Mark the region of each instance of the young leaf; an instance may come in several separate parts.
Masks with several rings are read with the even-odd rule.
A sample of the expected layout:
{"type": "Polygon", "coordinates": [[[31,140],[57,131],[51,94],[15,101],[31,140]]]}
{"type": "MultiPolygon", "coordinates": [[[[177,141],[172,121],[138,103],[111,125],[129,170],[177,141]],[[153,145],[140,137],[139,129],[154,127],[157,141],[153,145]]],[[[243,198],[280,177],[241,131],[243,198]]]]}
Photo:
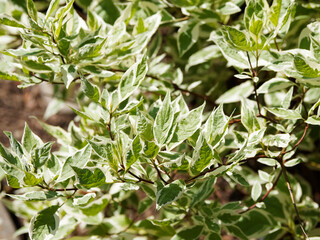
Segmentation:
{"type": "Polygon", "coordinates": [[[257,201],[261,194],[262,190],[262,188],[259,182],[255,182],[252,188],[251,195],[252,199],[255,201],[257,201]]]}
{"type": "Polygon", "coordinates": [[[92,84],[81,74],[80,75],[82,83],[82,87],[83,91],[86,95],[87,96],[91,99],[96,102],[99,102],[100,96],[100,91],[98,87],[92,84]]]}
{"type": "Polygon", "coordinates": [[[26,151],[30,153],[32,149],[33,149],[42,145],[43,143],[41,139],[31,131],[31,130],[27,124],[28,123],[25,123],[24,134],[23,132],[22,141],[22,145],[25,149],[26,151]]]}
{"type": "Polygon", "coordinates": [[[226,29],[229,39],[234,46],[238,48],[246,51],[250,51],[251,50],[251,46],[249,44],[247,37],[244,32],[237,30],[236,28],[230,27],[227,26],[226,29]]]}
{"type": "Polygon", "coordinates": [[[33,1],[34,0],[27,0],[27,6],[28,14],[36,23],[37,21],[37,10],[33,1]]]}
{"type": "Polygon", "coordinates": [[[45,240],[52,236],[58,228],[59,226],[59,219],[56,213],[60,206],[56,205],[54,205],[43,210],[38,213],[31,219],[31,223],[29,229],[29,235],[32,240],[45,240]]]}
{"type": "Polygon", "coordinates": [[[26,28],[25,26],[17,21],[13,18],[9,17],[11,16],[2,15],[0,18],[0,22],[1,26],[2,24],[7,26],[21,28],[26,28]]]}
{"type": "Polygon", "coordinates": [[[183,180],[175,180],[175,181],[169,184],[164,186],[161,190],[157,192],[156,199],[156,207],[158,211],[161,207],[165,206],[178,199],[185,189],[185,184],[183,180]]]}
{"type": "Polygon", "coordinates": [[[168,137],[168,134],[173,122],[174,114],[170,98],[170,93],[168,92],[159,110],[155,119],[153,130],[155,138],[160,145],[162,145],[168,137]]]}
{"type": "Polygon", "coordinates": [[[45,19],[48,20],[48,19],[58,7],[59,5],[60,0],[52,0],[50,3],[48,8],[46,12],[46,16],[45,19]]]}

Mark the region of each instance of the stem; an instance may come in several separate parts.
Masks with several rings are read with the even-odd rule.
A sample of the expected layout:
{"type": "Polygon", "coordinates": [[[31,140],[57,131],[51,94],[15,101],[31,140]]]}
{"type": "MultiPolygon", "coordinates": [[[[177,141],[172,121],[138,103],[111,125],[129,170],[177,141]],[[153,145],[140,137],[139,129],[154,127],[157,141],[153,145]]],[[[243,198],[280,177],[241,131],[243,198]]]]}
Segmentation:
{"type": "Polygon", "coordinates": [[[112,141],[114,140],[114,137],[111,130],[111,123],[112,117],[112,113],[111,111],[109,121],[107,125],[108,132],[112,141]]]}
{"type": "Polygon", "coordinates": [[[261,113],[260,103],[259,100],[257,92],[257,86],[255,81],[253,81],[254,87],[254,91],[257,104],[259,115],[259,116],[263,116],[261,113]]]}
{"type": "Polygon", "coordinates": [[[80,189],[73,187],[75,188],[70,188],[60,189],[56,189],[43,186],[39,184],[37,186],[43,189],[45,189],[51,191],[76,191],[80,189]]]}
{"type": "Polygon", "coordinates": [[[276,47],[277,51],[281,52],[280,51],[280,50],[276,40],[276,38],[272,39],[274,40],[274,43],[276,47]]]}
{"type": "Polygon", "coordinates": [[[246,51],[247,56],[250,67],[251,72],[253,77],[256,77],[257,75],[257,74],[252,65],[248,51],[246,51]]]}
{"type": "Polygon", "coordinates": [[[280,161],[282,173],[283,173],[287,186],[288,190],[290,194],[291,200],[295,210],[297,218],[298,218],[299,224],[300,227],[302,231],[305,238],[306,239],[308,239],[308,236],[304,228],[303,223],[303,222],[300,217],[296,204],[294,197],[293,191],[288,177],[286,168],[285,167],[283,162],[281,161],[280,161]]]}

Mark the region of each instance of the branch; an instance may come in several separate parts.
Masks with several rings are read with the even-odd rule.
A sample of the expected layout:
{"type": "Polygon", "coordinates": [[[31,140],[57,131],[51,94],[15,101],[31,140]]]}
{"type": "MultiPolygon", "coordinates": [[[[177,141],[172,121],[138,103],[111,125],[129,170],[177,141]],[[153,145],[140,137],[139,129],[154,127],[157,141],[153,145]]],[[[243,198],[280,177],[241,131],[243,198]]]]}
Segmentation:
{"type": "Polygon", "coordinates": [[[162,182],[166,184],[167,186],[168,182],[165,180],[164,179],[161,174],[161,173],[154,160],[151,160],[156,170],[158,175],[162,182]]]}
{"type": "MultiPolygon", "coordinates": [[[[157,80],[161,82],[164,82],[170,84],[174,89],[179,91],[183,93],[184,95],[189,94],[202,99],[214,106],[216,106],[216,103],[211,99],[208,96],[200,94],[200,93],[195,92],[185,89],[184,89],[180,87],[176,84],[168,80],[162,79],[156,76],[150,74],[146,74],[146,78],[147,77],[157,80]]],[[[119,69],[108,69],[109,71],[116,72],[120,72],[125,73],[126,71],[127,70],[119,69]]]]}
{"type": "Polygon", "coordinates": [[[299,212],[297,208],[293,193],[293,191],[288,177],[286,167],[284,165],[283,161],[280,161],[282,173],[283,173],[287,186],[288,190],[290,194],[291,200],[294,207],[299,224],[300,227],[302,231],[305,238],[306,239],[308,239],[308,236],[305,230],[303,224],[304,226],[303,222],[300,217],[299,212]]]}

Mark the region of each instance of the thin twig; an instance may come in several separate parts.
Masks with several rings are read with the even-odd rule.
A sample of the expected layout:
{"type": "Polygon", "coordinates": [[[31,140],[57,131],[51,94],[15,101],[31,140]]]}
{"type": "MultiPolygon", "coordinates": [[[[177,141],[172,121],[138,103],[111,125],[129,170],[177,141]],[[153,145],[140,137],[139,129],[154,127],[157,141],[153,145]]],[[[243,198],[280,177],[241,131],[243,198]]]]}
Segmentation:
{"type": "Polygon", "coordinates": [[[309,128],[309,124],[307,123],[305,127],[304,132],[302,136],[299,140],[293,147],[293,148],[289,150],[284,152],[283,154],[289,153],[290,152],[294,150],[298,147],[305,137],[308,129],[309,128]]]}
{"type": "Polygon", "coordinates": [[[60,189],[56,189],[43,186],[39,184],[37,186],[43,189],[45,189],[51,191],[76,191],[79,189],[74,187],[75,188],[67,188],[63,189],[65,188],[60,189]]]}
{"type": "Polygon", "coordinates": [[[128,173],[137,179],[139,180],[137,181],[139,181],[142,182],[140,181],[152,184],[154,184],[154,182],[150,180],[142,178],[138,176],[129,170],[128,173]]]}
{"type": "Polygon", "coordinates": [[[185,180],[186,185],[187,184],[195,180],[200,177],[205,175],[210,172],[212,172],[218,168],[214,168],[213,166],[213,164],[210,168],[205,170],[206,171],[201,172],[197,175],[188,179],[185,180]]]}

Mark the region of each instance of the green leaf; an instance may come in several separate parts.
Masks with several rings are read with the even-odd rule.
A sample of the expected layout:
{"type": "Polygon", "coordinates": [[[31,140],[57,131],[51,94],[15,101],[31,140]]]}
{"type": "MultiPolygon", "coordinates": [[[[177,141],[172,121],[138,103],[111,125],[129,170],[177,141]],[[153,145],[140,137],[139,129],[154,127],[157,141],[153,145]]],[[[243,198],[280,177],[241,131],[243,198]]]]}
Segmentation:
{"type": "Polygon", "coordinates": [[[251,198],[255,201],[257,201],[260,196],[262,192],[262,188],[259,182],[255,182],[252,188],[251,194],[251,198]]]}
{"type": "Polygon", "coordinates": [[[106,195],[105,195],[101,197],[100,198],[93,201],[86,205],[87,206],[80,207],[81,212],[86,215],[89,216],[94,216],[98,214],[103,211],[104,208],[108,205],[110,196],[106,195]]]}
{"type": "Polygon", "coordinates": [[[302,56],[297,55],[295,56],[294,57],[294,65],[296,69],[303,77],[308,78],[315,78],[320,77],[320,74],[318,69],[315,69],[310,66],[305,60],[302,56]]]}
{"type": "Polygon", "coordinates": [[[183,56],[194,44],[198,39],[199,35],[199,29],[200,25],[199,22],[195,21],[187,21],[186,23],[182,25],[182,27],[178,30],[177,43],[179,54],[181,56],[183,56]]]}
{"type": "Polygon", "coordinates": [[[45,19],[48,20],[48,19],[59,6],[59,4],[60,0],[52,0],[50,3],[48,8],[46,12],[46,15],[45,19]]]}
{"type": "Polygon", "coordinates": [[[27,69],[34,72],[39,73],[49,73],[53,71],[50,67],[44,64],[40,63],[36,61],[31,60],[27,60],[27,61],[22,62],[23,66],[27,69]]]}
{"type": "Polygon", "coordinates": [[[186,69],[187,71],[190,67],[198,65],[209,61],[209,60],[221,57],[221,54],[219,49],[218,46],[214,45],[211,45],[201,49],[195,53],[191,55],[188,59],[188,64],[186,65],[186,69]]]}
{"type": "Polygon", "coordinates": [[[169,148],[171,149],[175,147],[185,140],[193,135],[196,131],[196,130],[200,128],[202,120],[202,114],[205,104],[205,103],[198,107],[198,108],[194,109],[187,114],[178,124],[173,135],[171,140],[170,141],[169,148]]]}
{"type": "Polygon", "coordinates": [[[213,158],[213,153],[211,147],[210,147],[205,139],[203,139],[202,142],[202,144],[199,150],[194,151],[193,161],[191,164],[190,169],[193,175],[195,175],[199,174],[202,170],[208,166],[213,158]]]}
{"type": "Polygon", "coordinates": [[[251,47],[249,43],[246,35],[244,32],[240,31],[235,28],[227,26],[225,27],[228,35],[229,39],[234,46],[238,48],[243,50],[250,51],[251,49],[251,47]]]}
{"type": "Polygon", "coordinates": [[[309,117],[308,118],[305,122],[310,124],[313,125],[320,125],[320,117],[318,116],[314,115],[309,117]]]}
{"type": "Polygon", "coordinates": [[[25,26],[17,21],[13,18],[9,16],[3,15],[1,16],[0,17],[0,24],[3,25],[9,26],[12,27],[22,28],[26,28],[25,26]]]}
{"type": "Polygon", "coordinates": [[[22,145],[25,149],[26,151],[30,153],[33,149],[38,147],[42,145],[43,143],[41,139],[31,131],[31,130],[27,124],[28,123],[25,123],[24,132],[22,138],[22,145]]]}
{"type": "Polygon", "coordinates": [[[164,186],[161,190],[157,192],[156,199],[156,207],[158,211],[160,208],[165,206],[169,204],[178,199],[185,189],[185,184],[183,180],[175,180],[175,181],[169,184],[164,186]]]}
{"type": "Polygon", "coordinates": [[[158,153],[160,149],[158,145],[156,143],[152,142],[146,141],[144,147],[144,154],[145,154],[147,158],[153,159],[158,153]]]}
{"type": "Polygon", "coordinates": [[[292,159],[288,161],[286,161],[284,165],[286,166],[284,167],[292,167],[297,165],[301,163],[302,161],[302,159],[300,158],[294,158],[296,159],[292,159]]]}
{"type": "Polygon", "coordinates": [[[96,102],[99,102],[100,96],[100,92],[99,88],[95,85],[91,84],[81,73],[80,75],[82,83],[82,88],[85,95],[91,99],[96,102]]]}
{"type": "Polygon", "coordinates": [[[26,201],[36,201],[51,200],[55,199],[59,196],[57,192],[51,191],[46,192],[40,191],[32,191],[20,195],[12,194],[8,194],[11,198],[26,201]]]}
{"type": "Polygon", "coordinates": [[[98,187],[106,183],[106,178],[104,173],[98,168],[96,168],[92,171],[88,169],[84,168],[78,168],[74,166],[71,166],[79,180],[79,183],[84,187],[88,189],[95,187],[98,187]]]}
{"type": "Polygon", "coordinates": [[[98,2],[100,3],[97,5],[95,10],[98,15],[102,17],[105,22],[111,24],[112,26],[115,22],[117,18],[118,19],[120,15],[120,12],[116,5],[115,5],[113,0],[103,0],[98,2]]]}
{"type": "Polygon", "coordinates": [[[120,95],[123,101],[126,99],[137,89],[144,79],[146,75],[148,70],[147,60],[147,56],[145,53],[141,60],[129,68],[122,77],[119,85],[119,89],[120,95]]]}
{"type": "Polygon", "coordinates": [[[296,119],[302,119],[302,117],[296,110],[280,108],[267,108],[268,111],[280,118],[287,119],[295,120],[296,119]]]}
{"type": "Polygon", "coordinates": [[[272,79],[265,82],[257,89],[257,93],[260,94],[265,93],[269,93],[281,90],[291,86],[295,85],[295,83],[287,79],[283,78],[272,78],[272,79]]]}
{"type": "Polygon", "coordinates": [[[199,225],[195,225],[195,226],[184,228],[175,234],[171,240],[194,240],[199,239],[200,236],[204,227],[199,225]]]}
{"type": "Polygon", "coordinates": [[[204,136],[208,143],[212,145],[214,147],[221,141],[223,136],[225,135],[228,125],[228,120],[223,111],[223,105],[219,105],[210,115],[204,126],[203,132],[204,136]]]}
{"type": "Polygon", "coordinates": [[[194,194],[192,194],[192,200],[190,204],[190,208],[191,208],[197,204],[202,202],[210,196],[214,190],[213,186],[216,181],[214,177],[208,177],[210,178],[206,179],[204,183],[198,188],[196,188],[196,190],[194,194]]]}
{"type": "Polygon", "coordinates": [[[231,2],[227,2],[221,5],[220,6],[217,10],[217,11],[223,15],[231,15],[237,13],[241,11],[240,7],[235,4],[236,3],[231,2]]]}
{"type": "Polygon", "coordinates": [[[0,71],[0,79],[12,81],[19,81],[17,82],[24,80],[24,77],[16,75],[16,74],[11,73],[7,73],[0,71]]]}
{"type": "Polygon", "coordinates": [[[67,158],[63,164],[61,171],[61,172],[57,181],[61,182],[66,180],[71,177],[74,176],[74,172],[72,171],[72,167],[75,167],[82,168],[86,165],[90,158],[92,149],[91,146],[92,145],[87,144],[83,149],[76,152],[71,156],[67,158]]]}
{"type": "Polygon", "coordinates": [[[289,109],[292,98],[293,92],[293,87],[291,87],[283,99],[281,103],[281,106],[286,109],[289,109]]]}
{"type": "Polygon", "coordinates": [[[219,233],[214,232],[210,232],[210,234],[206,236],[205,240],[222,240],[222,239],[219,233]]]}
{"type": "Polygon", "coordinates": [[[174,116],[174,114],[170,98],[170,93],[168,92],[159,110],[155,119],[153,130],[156,141],[161,145],[165,142],[168,137],[168,134],[173,122],[174,116]]]}
{"type": "Polygon", "coordinates": [[[44,240],[46,239],[55,233],[59,226],[59,219],[56,213],[60,206],[56,205],[49,207],[37,213],[31,220],[30,226],[29,229],[29,235],[32,240],[44,240]]]}
{"type": "Polygon", "coordinates": [[[245,82],[232,88],[226,92],[221,95],[216,101],[216,103],[220,104],[223,103],[228,103],[239,102],[242,98],[246,98],[250,96],[252,93],[254,89],[252,82],[253,81],[247,81],[245,82]]]}
{"type": "Polygon", "coordinates": [[[251,133],[260,129],[260,126],[256,118],[256,116],[253,109],[250,106],[249,102],[244,99],[241,104],[241,122],[250,134],[251,133]]]}
{"type": "Polygon", "coordinates": [[[257,18],[255,14],[254,14],[250,21],[250,25],[249,30],[255,37],[254,39],[257,45],[259,42],[259,38],[262,31],[264,22],[261,19],[257,18]]]}
{"type": "Polygon", "coordinates": [[[139,202],[138,209],[138,214],[141,214],[142,213],[150,207],[151,207],[154,202],[153,200],[149,198],[147,198],[143,199],[143,200],[139,202]]]}
{"type": "Polygon", "coordinates": [[[25,172],[25,177],[23,179],[24,184],[27,186],[36,186],[42,182],[42,178],[37,178],[36,176],[31,173],[27,172],[25,172]]]}
{"type": "Polygon", "coordinates": [[[137,128],[137,130],[142,139],[149,141],[150,141],[154,138],[153,131],[153,126],[151,122],[143,113],[139,111],[137,115],[138,115],[137,128]]]}
{"type": "Polygon", "coordinates": [[[50,125],[43,122],[37,119],[38,121],[41,125],[44,130],[52,136],[59,140],[57,141],[67,145],[71,143],[71,137],[70,133],[66,132],[65,130],[60,127],[50,125]]]}
{"type": "Polygon", "coordinates": [[[34,154],[32,154],[32,161],[35,168],[35,169],[39,168],[45,164],[50,158],[50,154],[51,148],[54,142],[49,142],[45,144],[42,147],[35,149],[34,154]]]}
{"type": "Polygon", "coordinates": [[[13,136],[11,132],[5,131],[4,132],[4,133],[9,139],[11,147],[14,153],[18,155],[20,158],[24,155],[24,151],[21,145],[13,136]]]}
{"type": "Polygon", "coordinates": [[[230,173],[229,177],[237,183],[241,185],[249,187],[250,185],[246,179],[247,178],[240,173],[242,172],[238,172],[234,170],[232,173],[230,173]]]}
{"type": "Polygon", "coordinates": [[[263,141],[264,145],[270,146],[274,146],[282,148],[287,147],[291,139],[290,138],[290,134],[276,134],[272,135],[268,135],[263,138],[263,141]]]}
{"type": "Polygon", "coordinates": [[[36,23],[37,21],[37,10],[33,1],[34,0],[27,0],[27,6],[28,14],[36,23]]]}

